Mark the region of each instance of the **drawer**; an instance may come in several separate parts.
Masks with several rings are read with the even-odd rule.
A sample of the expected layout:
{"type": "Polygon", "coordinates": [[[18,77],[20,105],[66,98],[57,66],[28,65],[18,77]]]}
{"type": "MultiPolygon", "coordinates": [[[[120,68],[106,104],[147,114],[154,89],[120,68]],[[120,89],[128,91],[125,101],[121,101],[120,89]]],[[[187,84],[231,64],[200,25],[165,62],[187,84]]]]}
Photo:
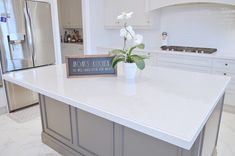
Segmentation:
{"type": "Polygon", "coordinates": [[[235,73],[235,61],[231,60],[220,59],[220,60],[217,59],[213,61],[213,68],[218,69],[222,69],[228,72],[229,71],[233,73],[235,73]]]}
{"type": "Polygon", "coordinates": [[[235,83],[235,74],[233,73],[220,70],[213,70],[213,74],[223,75],[228,76],[232,77],[231,78],[231,83],[235,83]]]}
{"type": "Polygon", "coordinates": [[[211,68],[209,67],[205,67],[197,66],[187,65],[175,63],[166,62],[162,61],[158,61],[157,64],[158,66],[170,68],[183,70],[188,71],[196,72],[207,73],[211,73],[211,68]]]}
{"type": "Polygon", "coordinates": [[[178,56],[171,54],[159,54],[157,57],[157,61],[161,61],[166,62],[176,63],[188,65],[194,65],[198,66],[211,67],[212,63],[212,60],[207,58],[203,58],[187,56],[178,56]]]}
{"type": "Polygon", "coordinates": [[[235,92],[235,74],[227,72],[219,71],[213,71],[213,74],[221,75],[230,76],[231,78],[231,80],[226,90],[228,91],[235,92]]]}

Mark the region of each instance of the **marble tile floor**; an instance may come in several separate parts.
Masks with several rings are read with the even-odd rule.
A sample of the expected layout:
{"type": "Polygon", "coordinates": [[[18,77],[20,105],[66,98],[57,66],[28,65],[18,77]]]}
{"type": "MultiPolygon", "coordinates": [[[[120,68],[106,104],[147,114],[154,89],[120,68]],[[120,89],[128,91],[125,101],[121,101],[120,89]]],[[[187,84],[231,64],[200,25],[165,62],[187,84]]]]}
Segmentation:
{"type": "Polygon", "coordinates": [[[7,111],[7,102],[5,94],[5,92],[2,86],[0,86],[0,115],[6,113],[7,111]]]}
{"type": "Polygon", "coordinates": [[[5,96],[5,92],[3,88],[4,87],[0,87],[0,107],[6,106],[7,104],[6,97],[5,96]]]}
{"type": "Polygon", "coordinates": [[[38,106],[34,106],[36,107],[31,107],[22,111],[23,112],[17,112],[13,114],[9,114],[1,115],[0,118],[0,156],[60,156],[60,154],[59,154],[41,142],[41,121],[40,117],[39,108],[38,106]],[[20,120],[15,120],[18,115],[19,119],[20,120]],[[32,112],[34,113],[29,113],[26,111],[32,112]],[[28,119],[31,118],[31,120],[28,119]]]}
{"type": "MultiPolygon", "coordinates": [[[[41,136],[40,138],[41,130],[41,122],[39,112],[39,107],[35,106],[21,111],[22,112],[17,112],[13,114],[6,114],[0,116],[0,156],[61,156],[59,154],[41,142],[41,136]]],[[[228,113],[224,112],[223,115],[221,126],[218,145],[218,152],[217,156],[235,156],[235,118],[235,114],[228,113]]]]}

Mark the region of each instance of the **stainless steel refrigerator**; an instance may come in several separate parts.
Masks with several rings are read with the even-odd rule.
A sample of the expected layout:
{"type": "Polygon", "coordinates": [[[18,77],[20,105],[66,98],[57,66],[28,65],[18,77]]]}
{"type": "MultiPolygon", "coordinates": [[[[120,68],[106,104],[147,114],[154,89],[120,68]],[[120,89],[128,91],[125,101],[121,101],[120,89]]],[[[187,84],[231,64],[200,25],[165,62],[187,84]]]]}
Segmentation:
{"type": "MultiPolygon", "coordinates": [[[[55,62],[55,56],[53,40],[52,23],[50,4],[45,2],[38,2],[31,0],[0,0],[0,19],[1,17],[0,26],[0,39],[1,61],[2,70],[3,74],[9,72],[28,69],[42,66],[54,64],[55,62]]],[[[37,94],[31,91],[21,87],[8,82],[4,82],[5,88],[7,94],[8,106],[10,112],[14,111],[21,108],[34,104],[38,102],[37,94]]]]}

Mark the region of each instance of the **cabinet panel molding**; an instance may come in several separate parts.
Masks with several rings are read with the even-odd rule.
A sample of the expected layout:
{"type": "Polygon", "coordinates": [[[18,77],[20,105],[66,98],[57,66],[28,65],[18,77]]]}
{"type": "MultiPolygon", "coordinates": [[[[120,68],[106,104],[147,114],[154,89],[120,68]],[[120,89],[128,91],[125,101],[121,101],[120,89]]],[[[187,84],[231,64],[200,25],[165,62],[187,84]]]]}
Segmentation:
{"type": "Polygon", "coordinates": [[[78,146],[82,147],[93,153],[97,154],[101,156],[112,156],[114,152],[113,153],[114,133],[114,123],[99,117],[83,111],[78,109],[77,110],[77,116],[78,142],[78,146]]]}

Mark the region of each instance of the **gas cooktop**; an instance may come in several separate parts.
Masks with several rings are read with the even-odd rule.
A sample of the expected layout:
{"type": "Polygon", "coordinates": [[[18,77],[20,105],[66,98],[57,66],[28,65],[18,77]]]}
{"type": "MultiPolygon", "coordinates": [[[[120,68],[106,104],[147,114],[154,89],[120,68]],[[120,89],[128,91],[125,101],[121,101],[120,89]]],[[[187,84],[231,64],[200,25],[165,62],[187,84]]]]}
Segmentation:
{"type": "Polygon", "coordinates": [[[162,46],[161,49],[165,51],[169,51],[182,52],[198,53],[209,54],[211,54],[217,51],[217,49],[213,48],[209,48],[193,47],[177,46],[162,46]]]}

